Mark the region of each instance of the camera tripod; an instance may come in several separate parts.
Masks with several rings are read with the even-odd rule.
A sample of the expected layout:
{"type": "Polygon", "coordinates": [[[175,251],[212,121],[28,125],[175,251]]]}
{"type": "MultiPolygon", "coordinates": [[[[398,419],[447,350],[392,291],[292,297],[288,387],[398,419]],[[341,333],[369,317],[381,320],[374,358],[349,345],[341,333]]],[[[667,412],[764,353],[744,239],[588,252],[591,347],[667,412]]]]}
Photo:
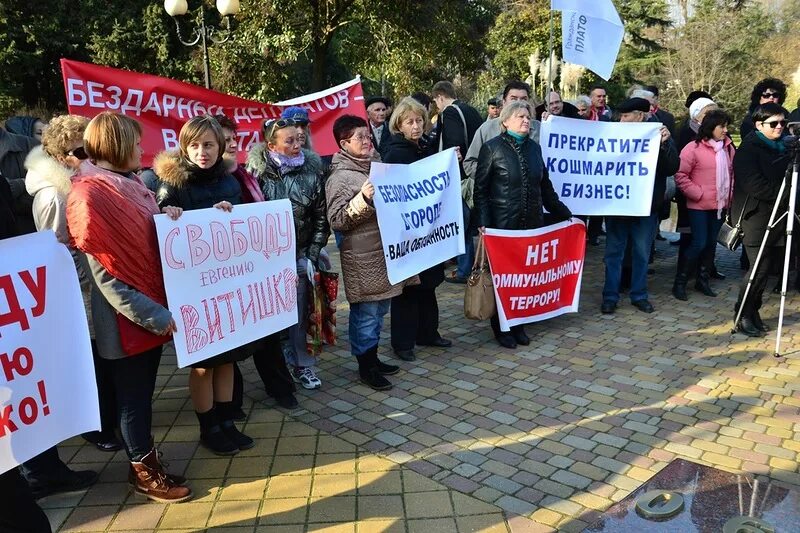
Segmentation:
{"type": "MultiPolygon", "coordinates": [[[[784,319],[784,315],[793,233],[795,222],[800,220],[795,210],[797,198],[798,175],[800,171],[800,148],[794,146],[790,153],[792,160],[783,179],[778,195],[772,210],[765,234],[754,262],[751,267],[751,271],[745,291],[736,313],[732,333],[736,332],[742,314],[742,310],[749,294],[755,276],[771,233],[782,220],[786,217],[786,242],[784,254],[780,305],[774,357],[781,357],[781,339],[784,319]],[[788,180],[790,182],[789,189],[788,209],[778,216],[778,212],[783,199],[788,180]]],[[[800,277],[800,271],[796,274],[800,277]]]]}

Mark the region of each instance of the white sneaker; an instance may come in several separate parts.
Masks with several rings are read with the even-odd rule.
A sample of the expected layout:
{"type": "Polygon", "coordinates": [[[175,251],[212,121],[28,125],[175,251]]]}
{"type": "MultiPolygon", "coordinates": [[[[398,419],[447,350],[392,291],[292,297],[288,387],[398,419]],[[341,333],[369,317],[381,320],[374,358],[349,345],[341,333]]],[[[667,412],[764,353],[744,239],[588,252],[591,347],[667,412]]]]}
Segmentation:
{"type": "Polygon", "coordinates": [[[316,375],[312,367],[295,367],[292,372],[292,376],[294,381],[301,384],[303,388],[310,390],[321,388],[321,381],[316,375]]]}

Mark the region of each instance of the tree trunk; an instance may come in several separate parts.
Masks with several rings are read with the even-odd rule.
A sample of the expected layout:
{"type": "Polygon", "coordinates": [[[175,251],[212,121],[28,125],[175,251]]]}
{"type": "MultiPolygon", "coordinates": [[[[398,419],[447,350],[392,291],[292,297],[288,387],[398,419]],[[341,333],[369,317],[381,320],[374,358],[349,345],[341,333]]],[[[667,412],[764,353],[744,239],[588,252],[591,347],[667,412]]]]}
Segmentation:
{"type": "Polygon", "coordinates": [[[330,41],[326,39],[323,39],[314,41],[313,48],[313,58],[311,88],[312,92],[320,91],[326,88],[327,84],[327,61],[328,49],[330,41]]]}

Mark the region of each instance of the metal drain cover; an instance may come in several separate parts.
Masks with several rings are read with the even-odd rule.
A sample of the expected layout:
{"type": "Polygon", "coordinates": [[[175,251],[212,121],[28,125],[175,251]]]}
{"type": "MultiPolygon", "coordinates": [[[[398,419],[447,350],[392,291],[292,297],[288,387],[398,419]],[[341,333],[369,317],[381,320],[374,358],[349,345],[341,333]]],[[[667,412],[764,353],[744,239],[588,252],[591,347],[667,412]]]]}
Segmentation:
{"type": "MultiPolygon", "coordinates": [[[[653,490],[645,493],[638,498],[636,502],[636,510],[642,517],[652,520],[666,520],[680,513],[684,508],[684,498],[680,493],[663,490],[653,490]]],[[[736,533],[746,533],[744,531],[736,533]]]]}

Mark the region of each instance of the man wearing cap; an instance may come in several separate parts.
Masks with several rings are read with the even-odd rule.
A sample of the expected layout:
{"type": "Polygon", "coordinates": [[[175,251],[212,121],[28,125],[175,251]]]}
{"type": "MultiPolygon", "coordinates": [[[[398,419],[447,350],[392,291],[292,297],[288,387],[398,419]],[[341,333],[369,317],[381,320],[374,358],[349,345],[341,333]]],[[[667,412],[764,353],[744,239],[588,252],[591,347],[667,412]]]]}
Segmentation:
{"type": "MultiPolygon", "coordinates": [[[[630,296],[633,305],[645,313],[651,313],[655,310],[648,299],[647,284],[647,270],[651,247],[657,227],[657,215],[664,200],[667,176],[673,175],[679,169],[680,159],[668,129],[662,124],[660,150],[655,175],[650,214],[646,216],[606,216],[605,279],[601,309],[602,314],[614,314],[620,297],[619,293],[622,274],[623,260],[627,244],[631,241],[631,266],[632,270],[630,296]]],[[[646,122],[650,109],[650,102],[642,98],[631,98],[621,103],[618,109],[621,122],[646,122]]]]}
{"type": "Polygon", "coordinates": [[[487,102],[487,121],[496,118],[498,118],[501,110],[500,102],[498,98],[492,96],[487,102]]]}
{"type": "Polygon", "coordinates": [[[388,148],[391,135],[387,122],[387,112],[391,102],[386,97],[380,96],[374,96],[369,98],[365,101],[372,137],[373,145],[383,159],[388,148]]]}
{"type": "Polygon", "coordinates": [[[653,85],[643,87],[645,90],[650,91],[653,95],[650,112],[652,116],[656,118],[669,129],[672,138],[675,134],[675,117],[665,109],[661,108],[659,104],[659,90],[657,86],[653,85]]]}

